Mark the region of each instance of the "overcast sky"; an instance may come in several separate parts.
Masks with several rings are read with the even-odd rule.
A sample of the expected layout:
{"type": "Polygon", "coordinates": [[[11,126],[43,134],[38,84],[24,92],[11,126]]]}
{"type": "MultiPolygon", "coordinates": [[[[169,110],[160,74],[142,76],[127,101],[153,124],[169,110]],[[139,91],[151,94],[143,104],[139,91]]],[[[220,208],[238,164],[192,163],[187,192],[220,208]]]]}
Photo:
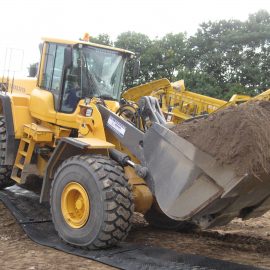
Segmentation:
{"type": "Polygon", "coordinates": [[[270,0],[184,0],[77,0],[73,1],[63,0],[1,0],[0,29],[0,70],[3,65],[3,61],[6,47],[13,48],[14,58],[19,62],[19,55],[24,54],[23,66],[24,68],[38,59],[38,44],[42,36],[49,36],[62,38],[77,39],[87,32],[94,36],[100,33],[108,33],[112,38],[116,38],[118,34],[127,31],[133,31],[145,33],[152,38],[156,37],[160,37],[170,32],[176,33],[181,32],[186,32],[193,35],[201,22],[212,20],[227,19],[235,19],[246,20],[249,14],[257,11],[260,9],[265,9],[270,12],[270,0]]]}

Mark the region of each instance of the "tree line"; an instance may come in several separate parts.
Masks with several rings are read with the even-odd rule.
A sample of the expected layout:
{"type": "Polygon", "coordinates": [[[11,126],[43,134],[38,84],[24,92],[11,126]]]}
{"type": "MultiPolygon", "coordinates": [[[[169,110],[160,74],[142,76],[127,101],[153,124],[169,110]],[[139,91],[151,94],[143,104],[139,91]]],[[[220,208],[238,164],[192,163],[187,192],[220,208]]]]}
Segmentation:
{"type": "Polygon", "coordinates": [[[140,60],[141,64],[141,68],[139,76],[135,81],[132,77],[132,69],[135,59],[128,62],[125,77],[124,88],[128,88],[165,77],[172,81],[184,79],[186,87],[191,90],[202,94],[224,99],[229,99],[234,93],[245,94],[253,96],[269,88],[270,83],[270,15],[266,10],[262,10],[250,15],[246,21],[234,20],[224,20],[204,22],[198,28],[194,35],[188,37],[186,33],[168,33],[164,37],[152,39],[145,34],[134,32],[127,32],[121,33],[113,42],[108,34],[102,34],[91,38],[91,42],[123,48],[135,52],[136,58],[140,60]]]}

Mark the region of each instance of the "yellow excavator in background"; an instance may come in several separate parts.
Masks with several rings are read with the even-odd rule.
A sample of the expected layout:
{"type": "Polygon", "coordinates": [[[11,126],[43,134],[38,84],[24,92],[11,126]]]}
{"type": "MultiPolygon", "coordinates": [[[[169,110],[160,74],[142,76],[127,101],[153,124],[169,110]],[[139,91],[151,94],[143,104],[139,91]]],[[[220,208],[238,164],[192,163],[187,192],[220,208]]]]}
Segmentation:
{"type": "MultiPolygon", "coordinates": [[[[270,189],[267,185],[269,181],[262,182],[249,175],[237,175],[232,166],[222,166],[214,159],[168,129],[172,121],[177,123],[195,116],[209,113],[228,105],[229,103],[186,91],[182,80],[172,84],[165,79],[131,89],[123,94],[120,100],[125,63],[134,54],[130,51],[92,43],[87,41],[73,41],[48,38],[44,38],[37,78],[3,80],[0,95],[0,189],[15,184],[31,189],[35,182],[35,192],[40,193],[40,202],[49,202],[54,226],[61,238],[66,242],[76,246],[92,249],[109,247],[124,239],[130,230],[132,213],[136,211],[144,214],[147,221],[157,227],[177,229],[185,225],[195,224],[204,228],[227,223],[235,217],[245,218],[262,214],[270,208],[269,201],[270,189]]],[[[234,98],[231,102],[241,102],[250,98],[245,96],[234,98]]]]}
{"type": "Polygon", "coordinates": [[[229,101],[218,99],[203,95],[187,90],[183,80],[170,83],[168,79],[164,78],[163,79],[152,81],[152,82],[137,86],[129,89],[122,94],[122,97],[127,100],[137,103],[142,96],[152,96],[158,99],[162,111],[166,117],[167,121],[171,121],[176,124],[197,117],[202,117],[229,106],[239,104],[251,100],[270,100],[270,89],[254,97],[252,97],[245,95],[234,94],[229,101]]]}
{"type": "Polygon", "coordinates": [[[166,78],[158,80],[152,82],[129,89],[123,93],[122,97],[128,100],[136,102],[144,95],[148,95],[158,98],[160,106],[168,121],[172,121],[175,123],[180,123],[186,120],[196,117],[210,114],[220,109],[233,105],[248,101],[252,97],[245,95],[233,95],[229,101],[222,100],[203,95],[190,91],[185,88],[184,81],[182,80],[171,83],[166,78]]]}

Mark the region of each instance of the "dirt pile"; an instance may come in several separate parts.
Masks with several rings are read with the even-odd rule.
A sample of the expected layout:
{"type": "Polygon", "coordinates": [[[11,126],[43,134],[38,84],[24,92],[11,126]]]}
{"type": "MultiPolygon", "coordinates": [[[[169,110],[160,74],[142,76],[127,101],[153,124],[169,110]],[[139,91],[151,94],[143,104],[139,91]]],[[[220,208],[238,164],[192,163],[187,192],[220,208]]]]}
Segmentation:
{"type": "Polygon", "coordinates": [[[238,175],[249,173],[259,176],[264,173],[270,173],[270,101],[253,101],[236,106],[233,106],[217,112],[204,119],[194,120],[177,125],[170,130],[189,141],[203,151],[215,157],[219,164],[231,164],[235,169],[238,175]]]}

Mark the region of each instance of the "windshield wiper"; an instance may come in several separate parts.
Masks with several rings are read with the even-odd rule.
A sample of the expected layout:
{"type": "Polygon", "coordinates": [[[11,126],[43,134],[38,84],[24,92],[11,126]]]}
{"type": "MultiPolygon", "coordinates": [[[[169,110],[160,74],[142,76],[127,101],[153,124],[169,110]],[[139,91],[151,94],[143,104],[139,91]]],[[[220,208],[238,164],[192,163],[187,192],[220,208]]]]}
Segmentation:
{"type": "Polygon", "coordinates": [[[86,57],[83,51],[82,53],[82,58],[84,61],[85,67],[84,69],[87,80],[88,86],[93,94],[100,94],[99,86],[96,78],[90,71],[88,65],[87,60],[86,62],[86,57]]]}

